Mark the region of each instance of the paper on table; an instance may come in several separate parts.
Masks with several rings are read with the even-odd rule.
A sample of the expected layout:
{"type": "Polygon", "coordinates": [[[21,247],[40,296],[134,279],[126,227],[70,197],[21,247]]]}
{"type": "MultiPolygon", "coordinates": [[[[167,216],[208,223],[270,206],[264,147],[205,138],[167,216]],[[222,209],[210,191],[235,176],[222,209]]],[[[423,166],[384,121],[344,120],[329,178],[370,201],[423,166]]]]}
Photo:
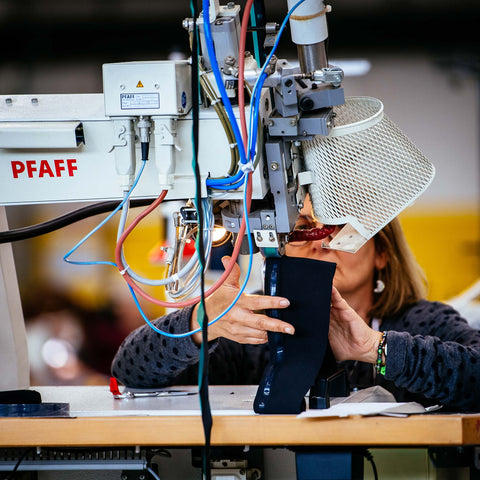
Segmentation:
{"type": "Polygon", "coordinates": [[[359,415],[363,416],[374,415],[403,416],[407,416],[411,414],[419,414],[428,412],[422,405],[414,402],[403,403],[391,402],[364,402],[360,403],[341,403],[334,405],[327,409],[313,409],[305,411],[298,415],[299,418],[336,417],[345,417],[355,415],[359,415]]]}

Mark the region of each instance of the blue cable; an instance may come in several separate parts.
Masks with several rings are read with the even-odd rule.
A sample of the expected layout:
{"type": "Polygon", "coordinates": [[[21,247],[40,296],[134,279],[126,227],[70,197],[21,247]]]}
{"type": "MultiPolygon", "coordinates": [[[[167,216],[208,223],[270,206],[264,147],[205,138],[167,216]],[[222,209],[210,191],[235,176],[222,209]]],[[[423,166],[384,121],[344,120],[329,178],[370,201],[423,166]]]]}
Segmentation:
{"type": "MultiPolygon", "coordinates": [[[[306,0],[299,0],[289,11],[283,21],[280,28],[274,45],[263,66],[260,74],[255,84],[252,94],[253,104],[255,105],[259,105],[259,101],[264,82],[267,77],[265,71],[277,49],[282,35],[286,27],[288,21],[293,12],[306,0]]],[[[258,112],[251,110],[250,114],[249,137],[249,143],[256,144],[251,141],[252,137],[250,133],[253,129],[251,124],[256,125],[256,123],[251,121],[252,119],[258,121],[258,112]]],[[[250,146],[249,151],[251,156],[252,145],[250,146]]]]}
{"type": "MultiPolygon", "coordinates": [[[[203,7],[204,31],[208,54],[217,85],[225,108],[230,121],[237,145],[240,156],[240,163],[245,164],[247,163],[245,150],[243,144],[242,138],[232,106],[224,85],[222,75],[216,58],[211,30],[211,26],[209,20],[209,0],[203,0],[203,7]]],[[[232,183],[237,181],[243,176],[243,172],[239,171],[234,176],[224,179],[207,179],[207,186],[225,185],[227,183],[232,183]]]]}
{"type": "Polygon", "coordinates": [[[112,265],[116,266],[116,264],[111,262],[101,261],[73,261],[68,258],[87,240],[95,233],[104,225],[122,208],[129,198],[133,191],[136,187],[138,183],[146,165],[146,160],[143,160],[141,168],[132,186],[125,196],[120,204],[98,225],[93,229],[81,240],[66,254],[64,255],[63,260],[68,263],[76,265],[112,265]]]}
{"type": "MultiPolygon", "coordinates": [[[[263,85],[268,75],[264,73],[278,47],[280,39],[286,27],[288,20],[298,6],[306,0],[299,0],[290,10],[284,19],[279,30],[275,43],[263,66],[254,88],[252,95],[252,108],[250,112],[249,135],[249,148],[247,148],[248,160],[255,158],[255,153],[257,134],[256,126],[258,122],[260,98],[263,85]]],[[[222,95],[222,99],[225,103],[224,93],[231,110],[231,105],[223,85],[223,81],[216,60],[209,22],[205,20],[205,12],[208,7],[209,1],[204,0],[204,24],[209,24],[205,29],[205,33],[207,41],[207,47],[218,87],[222,95]]],[[[244,185],[244,172],[239,171],[236,175],[227,179],[207,179],[207,186],[214,187],[219,190],[232,190],[244,185]]],[[[239,130],[235,117],[233,123],[229,114],[234,132],[239,130]]],[[[242,156],[241,163],[245,163],[242,156]]],[[[236,139],[238,144],[237,134],[235,134],[236,139]]]]}
{"type": "MultiPolygon", "coordinates": [[[[219,320],[230,311],[237,302],[242,294],[244,293],[246,286],[251,274],[253,261],[253,245],[250,233],[250,227],[248,218],[246,215],[246,231],[249,249],[249,263],[244,281],[240,289],[235,298],[226,310],[217,317],[209,322],[207,326],[210,326],[219,320]]],[[[201,332],[201,328],[196,329],[182,334],[175,334],[161,330],[152,323],[148,318],[144,312],[133,289],[129,286],[130,291],[135,302],[136,306],[144,320],[155,332],[170,338],[184,338],[192,335],[201,332]]],[[[243,199],[245,211],[247,203],[246,192],[245,188],[243,199]]],[[[246,174],[247,180],[249,174],[246,174]]]]}
{"type": "MultiPolygon", "coordinates": [[[[253,101],[250,119],[248,135],[249,140],[248,149],[249,157],[252,161],[255,157],[256,152],[256,148],[258,129],[258,124],[259,110],[261,95],[256,95],[254,98],[252,94],[253,101]]],[[[264,77],[261,82],[261,86],[260,91],[267,76],[264,72],[260,78],[264,77]]]]}

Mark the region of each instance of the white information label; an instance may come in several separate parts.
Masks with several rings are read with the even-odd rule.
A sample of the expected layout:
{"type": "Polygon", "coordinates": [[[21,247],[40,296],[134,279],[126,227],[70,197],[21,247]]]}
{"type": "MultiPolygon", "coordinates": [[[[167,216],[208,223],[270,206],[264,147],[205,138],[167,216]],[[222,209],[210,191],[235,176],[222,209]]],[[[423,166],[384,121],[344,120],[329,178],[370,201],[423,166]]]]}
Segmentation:
{"type": "Polygon", "coordinates": [[[138,109],[156,109],[160,108],[159,93],[126,93],[120,95],[121,105],[121,110],[138,109]]]}

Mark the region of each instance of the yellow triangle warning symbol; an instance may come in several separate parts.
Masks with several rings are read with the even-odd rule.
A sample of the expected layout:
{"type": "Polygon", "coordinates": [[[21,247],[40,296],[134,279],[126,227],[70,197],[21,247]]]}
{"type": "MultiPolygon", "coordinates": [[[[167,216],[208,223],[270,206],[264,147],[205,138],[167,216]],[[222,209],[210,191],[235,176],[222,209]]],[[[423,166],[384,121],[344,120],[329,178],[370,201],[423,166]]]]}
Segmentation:
{"type": "Polygon", "coordinates": [[[140,81],[142,80],[139,80],[136,86],[136,88],[143,88],[144,86],[142,82],[140,81]]]}

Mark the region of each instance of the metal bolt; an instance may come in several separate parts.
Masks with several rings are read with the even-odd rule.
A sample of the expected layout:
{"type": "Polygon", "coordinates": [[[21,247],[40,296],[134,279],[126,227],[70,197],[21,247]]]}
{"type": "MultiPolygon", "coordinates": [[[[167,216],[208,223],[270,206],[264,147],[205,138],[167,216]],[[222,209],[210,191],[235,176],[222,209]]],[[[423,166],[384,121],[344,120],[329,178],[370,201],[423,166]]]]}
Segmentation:
{"type": "Polygon", "coordinates": [[[138,478],[140,479],[138,480],[145,480],[145,475],[141,474],[140,474],[138,478]]]}
{"type": "Polygon", "coordinates": [[[13,103],[13,102],[12,98],[7,98],[6,100],[5,98],[5,103],[8,105],[12,105],[13,103]]]}
{"type": "Polygon", "coordinates": [[[267,126],[270,127],[274,126],[275,124],[276,123],[272,120],[270,120],[267,122],[267,126]]]}
{"type": "Polygon", "coordinates": [[[289,121],[289,125],[293,127],[296,126],[297,123],[296,119],[292,119],[289,121]]]}
{"type": "Polygon", "coordinates": [[[181,107],[178,107],[178,113],[183,113],[184,111],[185,110],[181,107]]]}
{"type": "Polygon", "coordinates": [[[125,90],[125,88],[126,88],[124,84],[121,84],[120,87],[121,90],[125,90]]]}
{"type": "Polygon", "coordinates": [[[272,162],[270,166],[271,170],[276,171],[279,169],[279,164],[276,162],[272,162]]]}
{"type": "Polygon", "coordinates": [[[268,222],[271,218],[270,215],[266,215],[265,218],[268,222]]]}
{"type": "Polygon", "coordinates": [[[228,2],[227,4],[227,8],[229,9],[233,9],[235,7],[235,3],[233,2],[228,2]]]}
{"type": "Polygon", "coordinates": [[[155,89],[159,89],[160,87],[158,83],[157,82],[154,86],[155,89]]]}
{"type": "Polygon", "coordinates": [[[225,58],[225,63],[226,65],[233,66],[235,63],[235,58],[233,56],[229,55],[225,58]]]}
{"type": "Polygon", "coordinates": [[[275,235],[274,237],[273,232],[270,232],[269,237],[269,241],[271,242],[275,242],[275,235]]]}
{"type": "Polygon", "coordinates": [[[31,101],[32,104],[38,104],[39,102],[38,98],[32,98],[31,101]]]}
{"type": "Polygon", "coordinates": [[[260,232],[258,232],[256,238],[258,242],[262,242],[263,240],[263,238],[260,232]]]}
{"type": "Polygon", "coordinates": [[[194,31],[193,30],[194,21],[193,18],[185,18],[182,22],[182,27],[186,30],[190,32],[194,31]]]}
{"type": "Polygon", "coordinates": [[[230,228],[235,228],[236,224],[233,222],[230,223],[230,228]]]}
{"type": "Polygon", "coordinates": [[[129,477],[125,474],[122,474],[121,476],[121,480],[127,480],[128,478],[129,477]]]}

